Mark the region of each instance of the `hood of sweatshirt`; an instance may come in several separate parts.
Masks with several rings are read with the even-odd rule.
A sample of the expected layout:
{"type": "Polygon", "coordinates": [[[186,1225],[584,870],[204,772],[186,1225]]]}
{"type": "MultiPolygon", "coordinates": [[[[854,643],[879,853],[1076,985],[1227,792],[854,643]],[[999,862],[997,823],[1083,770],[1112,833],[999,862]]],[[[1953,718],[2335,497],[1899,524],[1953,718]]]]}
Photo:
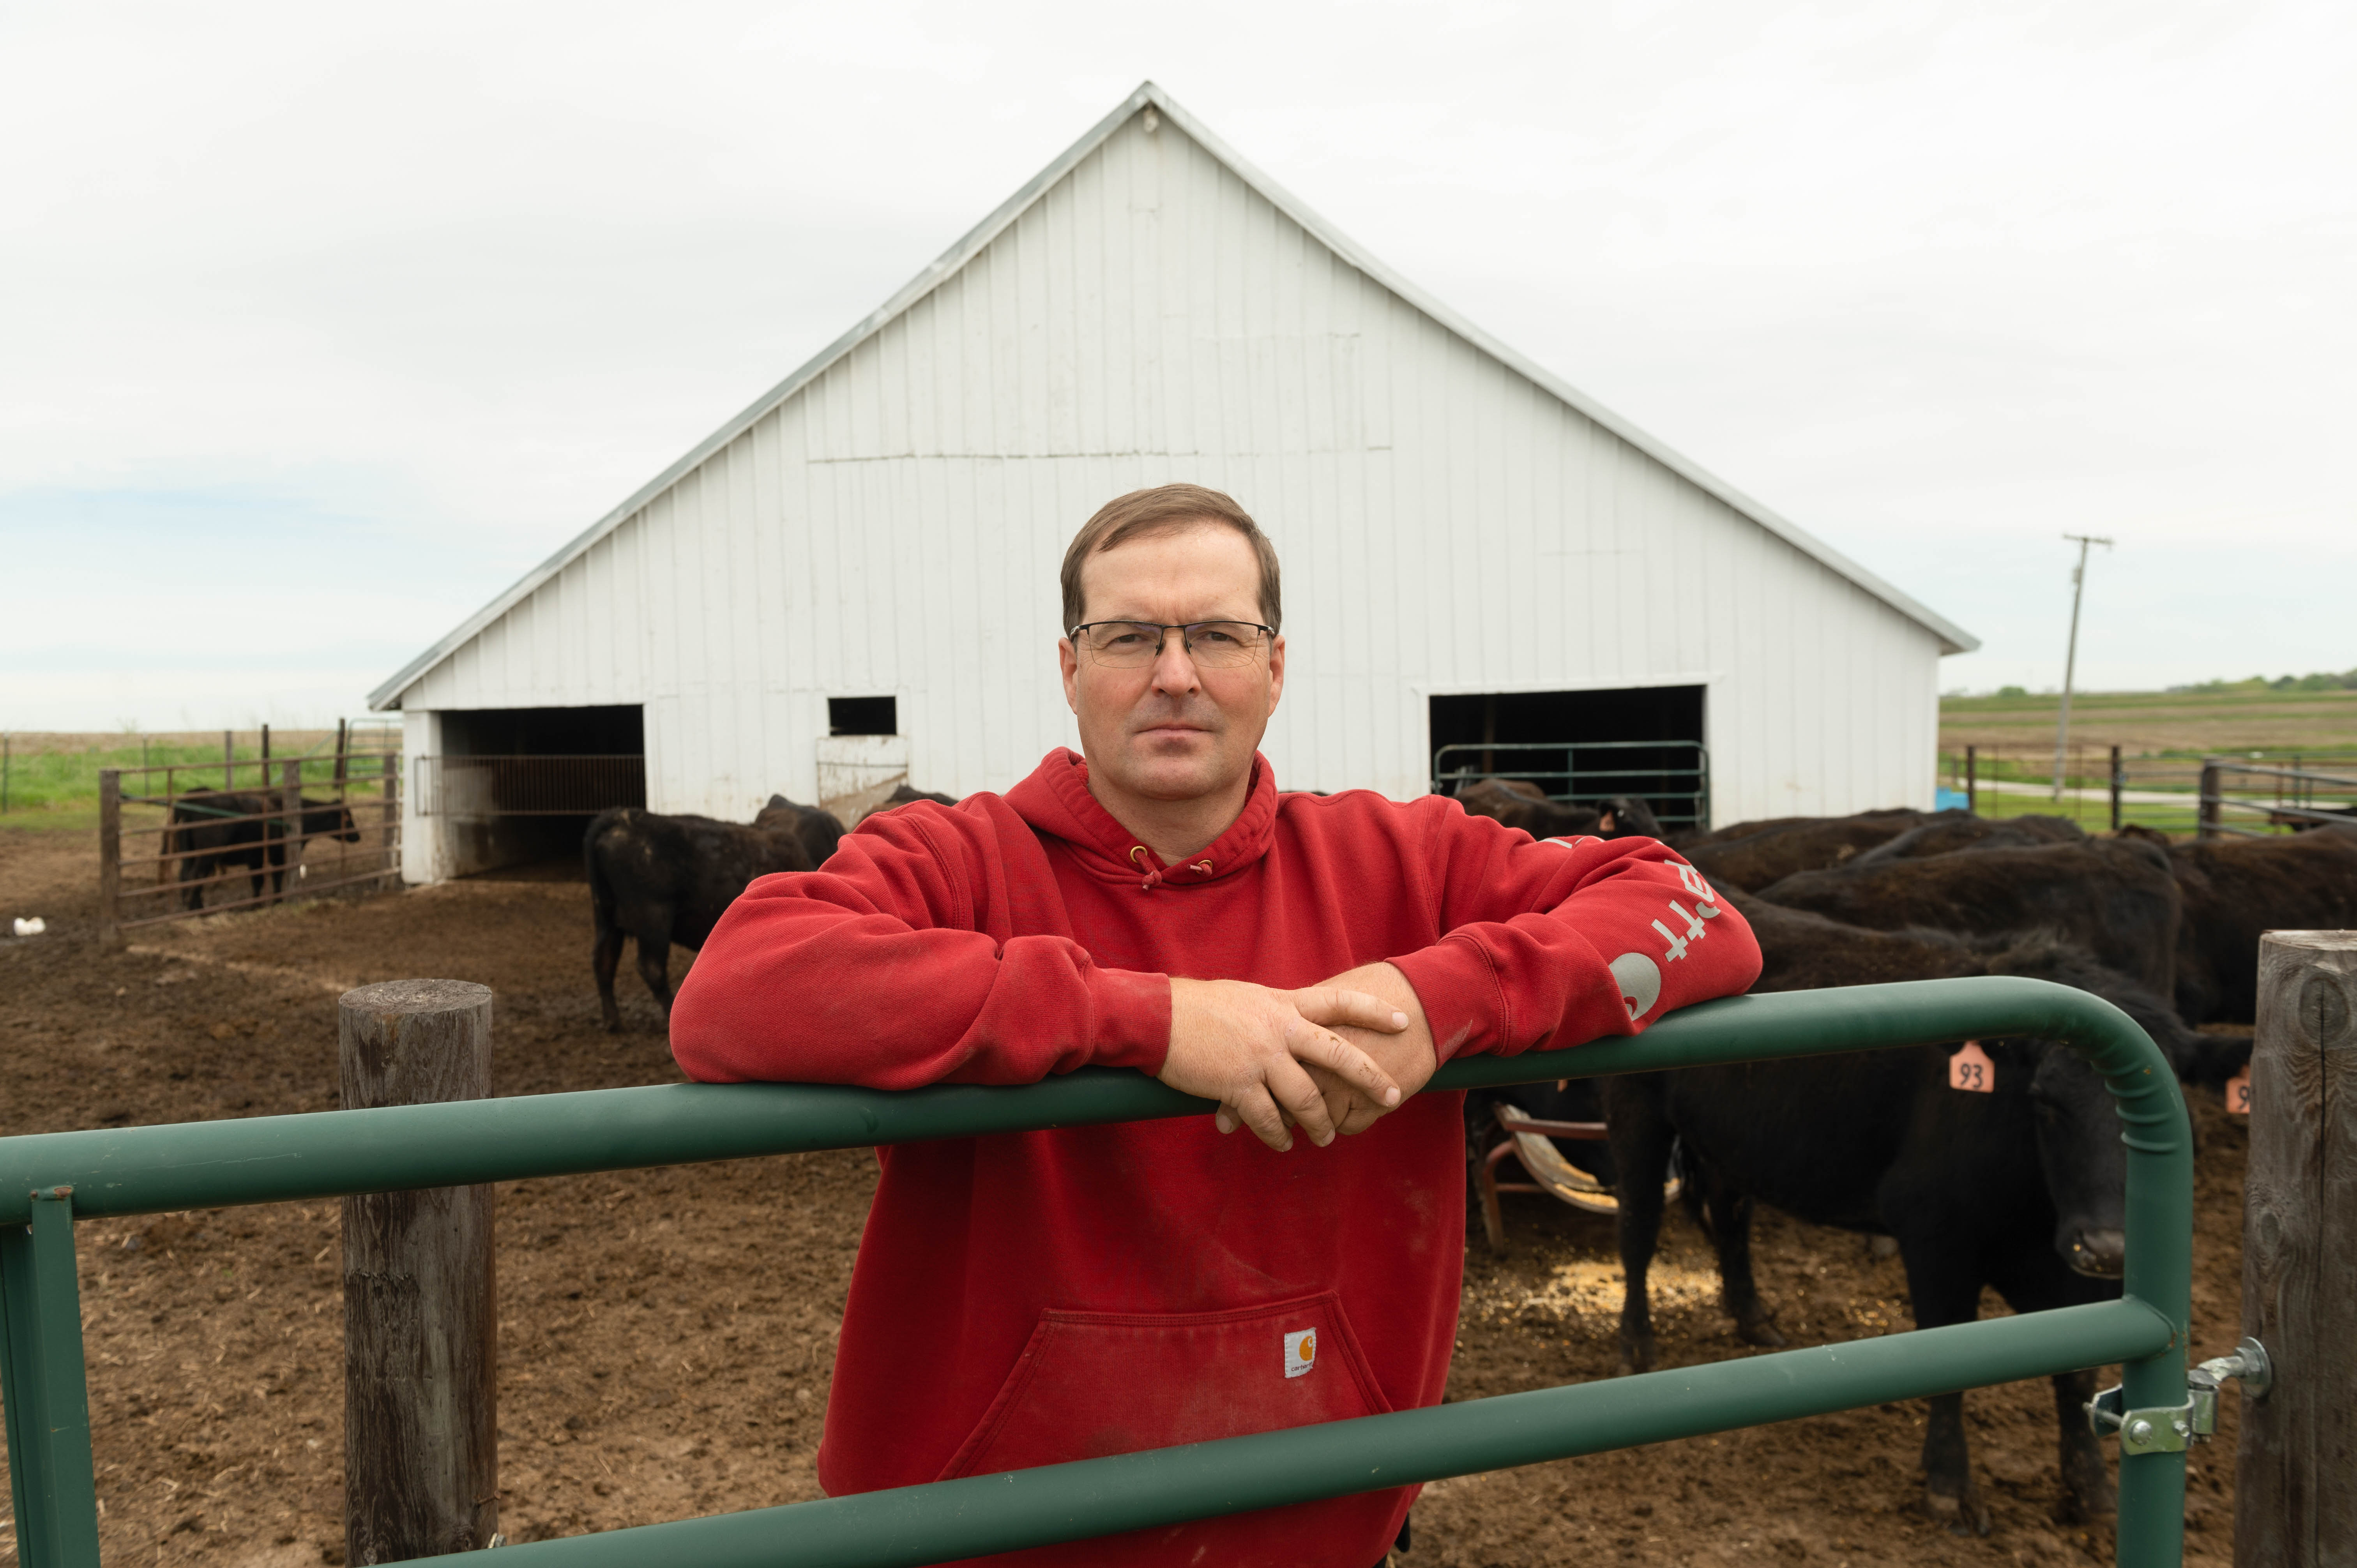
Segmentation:
{"type": "Polygon", "coordinates": [[[1264,857],[1274,841],[1278,798],[1273,769],[1265,756],[1255,753],[1245,805],[1236,820],[1209,846],[1179,865],[1169,865],[1113,817],[1089,790],[1087,761],[1071,749],[1059,747],[1046,756],[1037,769],[1006,794],[1006,801],[1033,830],[1066,842],[1083,868],[1109,881],[1129,881],[1145,890],[1213,881],[1248,868],[1264,857]]]}

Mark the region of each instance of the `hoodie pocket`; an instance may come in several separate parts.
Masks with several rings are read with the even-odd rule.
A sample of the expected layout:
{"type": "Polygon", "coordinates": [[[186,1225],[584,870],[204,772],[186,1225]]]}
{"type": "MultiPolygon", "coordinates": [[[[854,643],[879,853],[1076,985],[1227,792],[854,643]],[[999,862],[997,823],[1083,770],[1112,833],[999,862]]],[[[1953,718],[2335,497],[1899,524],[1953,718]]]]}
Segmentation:
{"type": "Polygon", "coordinates": [[[945,1479],[1209,1440],[1388,1412],[1334,1292],[1265,1305],[1201,1314],[1135,1315],[1043,1311],[1028,1344],[989,1409],[940,1476],[945,1479]]]}
{"type": "MultiPolygon", "coordinates": [[[[1125,1315],[1043,1311],[1031,1339],[981,1422],[942,1473],[945,1480],[1388,1412],[1335,1293],[1327,1292],[1267,1305],[1199,1315],[1125,1315]]],[[[1291,1568],[1330,1563],[1351,1568],[1380,1560],[1392,1542],[1413,1493],[1395,1489],[1209,1519],[981,1559],[992,1568],[1291,1568]]]]}

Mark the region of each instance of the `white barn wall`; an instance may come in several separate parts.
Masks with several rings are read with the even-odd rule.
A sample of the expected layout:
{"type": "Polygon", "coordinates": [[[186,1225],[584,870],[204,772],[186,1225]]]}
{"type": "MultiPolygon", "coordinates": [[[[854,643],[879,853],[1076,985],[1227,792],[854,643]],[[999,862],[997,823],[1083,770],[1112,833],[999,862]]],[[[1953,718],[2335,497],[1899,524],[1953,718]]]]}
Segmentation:
{"type": "Polygon", "coordinates": [[[1267,746],[1290,787],[1424,791],[1429,694],[1705,682],[1717,819],[1931,803],[1940,639],[1931,629],[1648,455],[1351,264],[1168,119],[1152,133],[1134,115],[962,266],[414,680],[399,696],[408,711],[643,703],[651,807],[744,818],[774,789],[812,800],[827,695],[894,694],[918,785],[960,792],[1008,787],[1073,731],[1054,672],[1058,562],[1068,536],[1106,498],[1140,486],[1185,478],[1231,491],[1269,529],[1286,564],[1290,686],[1267,746]]]}

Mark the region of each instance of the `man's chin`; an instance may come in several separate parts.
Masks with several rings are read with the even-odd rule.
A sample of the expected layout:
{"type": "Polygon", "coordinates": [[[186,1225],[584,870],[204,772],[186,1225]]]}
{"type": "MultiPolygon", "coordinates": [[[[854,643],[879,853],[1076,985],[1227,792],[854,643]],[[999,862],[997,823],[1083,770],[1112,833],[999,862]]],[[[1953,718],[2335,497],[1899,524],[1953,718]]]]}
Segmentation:
{"type": "Polygon", "coordinates": [[[1193,800],[1216,793],[1232,781],[1232,770],[1222,765],[1222,759],[1211,757],[1133,758],[1119,783],[1136,797],[1161,801],[1178,801],[1193,800]]]}

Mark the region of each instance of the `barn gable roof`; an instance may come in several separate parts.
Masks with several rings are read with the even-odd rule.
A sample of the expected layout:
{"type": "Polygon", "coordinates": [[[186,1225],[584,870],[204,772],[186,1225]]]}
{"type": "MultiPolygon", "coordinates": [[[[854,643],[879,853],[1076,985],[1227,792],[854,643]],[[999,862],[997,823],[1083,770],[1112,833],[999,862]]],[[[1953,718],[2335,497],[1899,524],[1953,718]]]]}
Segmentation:
{"type": "Polygon", "coordinates": [[[1409,283],[1229,147],[1150,81],[1146,83],[886,302],[374,690],[368,700],[372,710],[396,707],[406,689],[668,489],[740,435],[963,267],[1136,113],[1151,106],[1248,186],[1335,253],[1410,306],[1621,440],[1933,634],[1943,654],[1974,650],[1980,640],[1793,523],[1575,389],[1409,283]]]}

